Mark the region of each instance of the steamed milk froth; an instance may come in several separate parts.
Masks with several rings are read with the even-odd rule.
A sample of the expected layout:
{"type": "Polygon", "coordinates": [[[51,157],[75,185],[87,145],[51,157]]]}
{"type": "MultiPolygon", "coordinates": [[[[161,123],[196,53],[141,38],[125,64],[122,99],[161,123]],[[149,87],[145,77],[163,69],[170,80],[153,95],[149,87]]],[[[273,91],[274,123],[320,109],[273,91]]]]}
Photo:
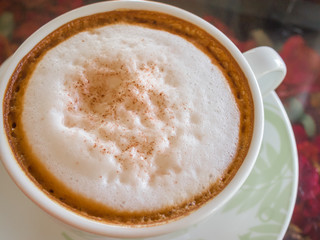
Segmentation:
{"type": "Polygon", "coordinates": [[[209,188],[215,181],[219,179],[232,161],[237,150],[240,119],[237,104],[223,73],[205,54],[188,41],[169,32],[125,24],[113,24],[74,35],[48,51],[36,67],[25,90],[22,118],[24,131],[33,151],[50,172],[72,189],[80,194],[119,211],[151,211],[181,204],[209,188]]]}

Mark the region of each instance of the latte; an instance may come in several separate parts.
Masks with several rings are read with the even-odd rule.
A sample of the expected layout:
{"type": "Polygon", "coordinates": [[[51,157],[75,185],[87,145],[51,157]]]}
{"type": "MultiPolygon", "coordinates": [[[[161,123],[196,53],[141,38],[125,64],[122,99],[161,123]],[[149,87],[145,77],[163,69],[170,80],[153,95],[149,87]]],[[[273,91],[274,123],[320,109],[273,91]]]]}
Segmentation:
{"type": "Polygon", "coordinates": [[[253,104],[247,80],[230,53],[212,37],[201,29],[185,21],[165,14],[148,11],[120,10],[89,16],[72,21],[53,32],[42,41],[22,60],[12,76],[6,92],[4,118],[7,135],[16,158],[29,176],[40,188],[56,201],[79,214],[98,220],[118,224],[153,224],[167,222],[188,214],[216,196],[231,180],[241,165],[249,148],[253,129],[253,104]]]}

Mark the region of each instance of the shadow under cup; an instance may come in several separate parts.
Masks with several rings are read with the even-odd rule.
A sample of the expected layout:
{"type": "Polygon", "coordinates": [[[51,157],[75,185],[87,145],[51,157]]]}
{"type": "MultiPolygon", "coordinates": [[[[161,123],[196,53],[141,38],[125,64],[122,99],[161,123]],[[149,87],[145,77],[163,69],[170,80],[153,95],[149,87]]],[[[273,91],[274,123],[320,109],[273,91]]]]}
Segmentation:
{"type": "MultiPolygon", "coordinates": [[[[248,63],[242,54],[229,39],[213,26],[196,16],[183,10],[164,4],[152,2],[136,1],[117,1],[113,2],[103,2],[86,6],[72,11],[57,18],[45,25],[26,40],[11,58],[7,69],[1,82],[1,95],[4,102],[1,106],[2,115],[0,132],[1,144],[1,158],[7,171],[15,182],[24,193],[46,212],[65,223],[83,231],[110,237],[134,238],[141,237],[150,237],[170,233],[187,227],[198,222],[211,214],[226,202],[234,195],[244,182],[252,169],[259,152],[262,138],[264,120],[262,99],[258,85],[254,75],[248,63]],[[57,34],[49,35],[58,29],[65,24],[77,19],[87,16],[120,9],[123,11],[127,10],[154,11],[167,14],[191,23],[197,26],[215,39],[214,42],[223,49],[228,49],[226,54],[239,69],[240,74],[244,74],[249,86],[253,102],[254,122],[250,145],[246,152],[245,158],[241,161],[241,165],[232,176],[222,191],[211,199],[206,201],[193,210],[167,221],[148,224],[142,224],[132,225],[107,223],[95,220],[76,213],[53,199],[34,182],[20,165],[10,147],[12,138],[6,136],[6,131],[5,126],[8,118],[5,114],[6,108],[11,104],[5,99],[8,92],[6,89],[10,89],[8,85],[10,79],[22,64],[26,56],[30,55],[35,46],[42,46],[41,40],[50,35],[55,39],[57,34]]],[[[75,25],[70,25],[68,30],[62,33],[69,35],[75,25]]],[[[148,14],[142,14],[145,24],[145,18],[153,18],[156,16],[148,17],[148,14]]],[[[155,18],[161,19],[161,14],[155,18]]],[[[210,50],[203,48],[204,52],[210,50]]]]}

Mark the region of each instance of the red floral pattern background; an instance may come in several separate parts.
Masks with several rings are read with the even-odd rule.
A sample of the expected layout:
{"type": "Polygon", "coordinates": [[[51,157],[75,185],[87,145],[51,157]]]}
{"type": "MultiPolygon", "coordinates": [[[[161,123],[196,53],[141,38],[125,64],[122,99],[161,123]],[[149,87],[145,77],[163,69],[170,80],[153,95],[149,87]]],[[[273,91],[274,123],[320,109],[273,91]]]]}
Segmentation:
{"type": "MultiPolygon", "coordinates": [[[[320,127],[320,61],[319,46],[315,45],[311,46],[308,42],[308,40],[301,32],[293,33],[285,35],[285,38],[277,49],[287,65],[287,75],[281,86],[277,89],[277,93],[285,106],[293,127],[297,144],[299,159],[299,185],[297,199],[292,219],[288,230],[285,236],[284,240],[316,240],[320,239],[320,127]]],[[[21,43],[35,31],[43,25],[55,17],[70,10],[91,3],[98,2],[93,0],[75,0],[71,1],[63,0],[13,0],[9,1],[5,0],[0,0],[0,64],[4,62],[18,47],[21,43]]],[[[235,34],[231,24],[227,24],[222,20],[208,13],[202,16],[225,33],[238,47],[241,51],[245,51],[260,45],[264,42],[269,43],[273,41],[269,39],[268,33],[262,31],[259,35],[244,38],[235,34]]],[[[320,34],[316,35],[319,39],[320,34]]]]}

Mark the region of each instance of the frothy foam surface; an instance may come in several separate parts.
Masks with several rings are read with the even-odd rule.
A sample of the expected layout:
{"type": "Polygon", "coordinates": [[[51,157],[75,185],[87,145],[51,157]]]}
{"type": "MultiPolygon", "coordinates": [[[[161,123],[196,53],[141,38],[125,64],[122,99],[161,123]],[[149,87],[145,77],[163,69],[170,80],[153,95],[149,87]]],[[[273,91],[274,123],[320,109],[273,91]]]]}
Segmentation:
{"type": "Polygon", "coordinates": [[[66,40],[48,52],[37,66],[30,80],[25,93],[22,120],[27,139],[33,147],[33,151],[52,173],[75,191],[121,211],[157,210],[169,206],[180,204],[205,190],[219,178],[231,162],[236,151],[239,131],[239,111],[226,79],[218,67],[214,66],[206,55],[189,42],[177,36],[164,31],[149,29],[132,25],[116,24],[80,33],[66,40]]]}

